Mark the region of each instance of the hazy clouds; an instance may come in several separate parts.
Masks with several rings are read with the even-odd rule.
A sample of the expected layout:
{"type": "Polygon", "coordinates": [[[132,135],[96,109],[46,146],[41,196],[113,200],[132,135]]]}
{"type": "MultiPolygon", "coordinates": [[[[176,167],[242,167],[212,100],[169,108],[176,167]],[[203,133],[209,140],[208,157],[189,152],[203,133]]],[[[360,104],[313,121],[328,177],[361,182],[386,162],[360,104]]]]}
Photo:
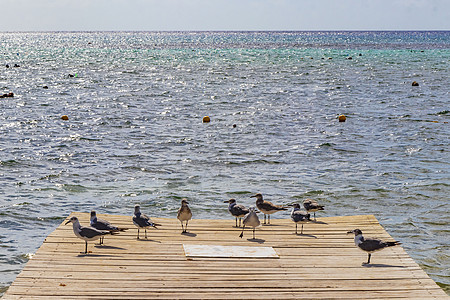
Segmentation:
{"type": "Polygon", "coordinates": [[[0,31],[40,31],[63,30],[450,30],[450,0],[375,0],[371,1],[357,0],[207,0],[39,0],[0,0],[2,11],[0,31]]]}

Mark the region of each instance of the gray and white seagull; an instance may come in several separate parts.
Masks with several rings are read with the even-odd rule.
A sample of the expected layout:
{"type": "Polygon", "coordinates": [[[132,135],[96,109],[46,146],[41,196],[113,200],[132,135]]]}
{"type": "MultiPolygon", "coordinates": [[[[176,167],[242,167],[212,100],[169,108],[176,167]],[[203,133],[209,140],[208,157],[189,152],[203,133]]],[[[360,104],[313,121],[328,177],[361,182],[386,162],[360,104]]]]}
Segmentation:
{"type": "MultiPolygon", "coordinates": [[[[111,223],[105,220],[97,218],[96,213],[96,211],[92,210],[90,214],[90,223],[91,227],[92,227],[99,230],[108,231],[116,233],[120,231],[125,231],[129,228],[120,228],[111,224],[111,223]]],[[[104,236],[100,236],[100,245],[102,245],[103,244],[104,236]]]]}
{"type": "Polygon", "coordinates": [[[253,239],[255,239],[255,228],[259,226],[260,226],[260,221],[257,215],[254,207],[250,207],[249,210],[249,212],[245,217],[243,221],[243,228],[241,233],[239,237],[242,238],[243,236],[244,230],[246,226],[251,227],[253,227],[253,239]]]}
{"type": "Polygon", "coordinates": [[[297,203],[296,203],[292,205],[293,207],[291,214],[291,218],[293,222],[295,222],[296,225],[295,234],[297,234],[297,225],[298,223],[302,224],[301,233],[302,235],[303,233],[303,225],[308,222],[310,221],[310,214],[304,211],[301,211],[300,209],[300,205],[297,203]]]}
{"type": "Polygon", "coordinates": [[[73,216],[65,223],[66,225],[69,223],[73,223],[73,231],[75,235],[79,238],[84,240],[85,242],[85,252],[83,253],[87,254],[87,251],[88,241],[94,241],[107,234],[112,234],[112,232],[108,231],[104,231],[100,230],[90,227],[81,226],[81,225],[77,217],[73,216]]]}
{"type": "Polygon", "coordinates": [[[157,226],[162,226],[159,224],[153,223],[149,217],[144,214],[141,213],[140,209],[140,205],[136,204],[135,206],[134,215],[132,219],[133,220],[133,224],[138,228],[137,239],[139,239],[139,231],[142,227],[145,231],[145,237],[147,240],[147,234],[146,229],[149,227],[153,227],[157,229],[156,225],[157,226]]]}
{"type": "Polygon", "coordinates": [[[363,265],[366,264],[370,264],[370,259],[373,252],[381,250],[387,247],[396,246],[396,245],[400,245],[401,243],[397,241],[389,242],[383,241],[379,239],[373,238],[364,238],[360,229],[353,229],[355,230],[348,231],[347,234],[353,233],[355,234],[354,241],[356,246],[360,249],[368,253],[368,259],[367,263],[363,263],[363,265]]]}
{"type": "Polygon", "coordinates": [[[241,225],[241,220],[245,215],[249,213],[249,209],[248,209],[243,205],[236,204],[236,200],[235,199],[231,199],[223,202],[225,203],[229,203],[228,210],[232,216],[234,216],[236,219],[236,227],[238,227],[238,224],[237,221],[239,217],[239,228],[241,225]]]}

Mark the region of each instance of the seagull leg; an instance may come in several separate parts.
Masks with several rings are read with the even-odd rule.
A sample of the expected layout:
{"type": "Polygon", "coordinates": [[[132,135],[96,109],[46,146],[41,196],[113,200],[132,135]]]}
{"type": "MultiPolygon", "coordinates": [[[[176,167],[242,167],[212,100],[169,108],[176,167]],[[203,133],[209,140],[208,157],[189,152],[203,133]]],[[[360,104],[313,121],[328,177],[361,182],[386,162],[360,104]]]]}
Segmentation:
{"type": "Polygon", "coordinates": [[[255,226],[253,229],[253,239],[255,239],[255,226]]]}
{"type": "Polygon", "coordinates": [[[370,264],[371,254],[372,253],[368,253],[368,259],[367,264],[370,264]]]}
{"type": "Polygon", "coordinates": [[[87,254],[87,248],[88,244],[86,240],[85,242],[85,254],[87,254]]]}
{"type": "Polygon", "coordinates": [[[241,222],[242,218],[239,218],[239,227],[241,227],[241,222]]]}
{"type": "Polygon", "coordinates": [[[138,227],[137,235],[137,239],[139,239],[139,229],[138,227]]]}
{"type": "Polygon", "coordinates": [[[302,223],[301,234],[303,234],[303,225],[302,223]]]}
{"type": "Polygon", "coordinates": [[[145,239],[147,239],[147,235],[146,228],[144,229],[145,231],[145,239]]]}
{"type": "Polygon", "coordinates": [[[315,211],[314,214],[314,221],[316,221],[315,211]]]}
{"type": "Polygon", "coordinates": [[[295,225],[296,227],[295,233],[297,236],[297,222],[295,225]]]}
{"type": "Polygon", "coordinates": [[[270,215],[268,215],[268,224],[270,224],[270,215]]]}
{"type": "Polygon", "coordinates": [[[182,233],[186,232],[184,230],[183,223],[184,222],[180,221],[182,228],[182,233]]]}
{"type": "Polygon", "coordinates": [[[266,214],[264,214],[264,224],[266,224],[266,214]]]}
{"type": "Polygon", "coordinates": [[[238,227],[237,218],[238,220],[237,216],[235,219],[235,223],[236,225],[234,226],[238,227]]]}
{"type": "Polygon", "coordinates": [[[245,228],[245,224],[244,223],[242,231],[239,237],[242,238],[243,237],[243,233],[245,228]]]}
{"type": "Polygon", "coordinates": [[[187,219],[185,229],[185,233],[187,233],[188,221],[187,219]]]}

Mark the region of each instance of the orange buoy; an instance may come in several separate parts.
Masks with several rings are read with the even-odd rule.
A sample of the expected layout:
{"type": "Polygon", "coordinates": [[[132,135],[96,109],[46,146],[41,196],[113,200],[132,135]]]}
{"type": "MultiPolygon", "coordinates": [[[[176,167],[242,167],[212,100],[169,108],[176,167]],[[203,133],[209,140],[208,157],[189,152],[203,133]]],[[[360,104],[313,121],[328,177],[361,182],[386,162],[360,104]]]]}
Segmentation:
{"type": "Polygon", "coordinates": [[[419,83],[417,81],[413,81],[412,84],[412,86],[419,86],[419,83]]]}
{"type": "Polygon", "coordinates": [[[69,120],[68,116],[66,115],[64,115],[60,117],[62,118],[60,119],[65,120],[69,120]]]}
{"type": "Polygon", "coordinates": [[[345,122],[346,120],[346,116],[344,115],[340,115],[338,118],[339,122],[345,122]]]}
{"type": "Polygon", "coordinates": [[[209,116],[204,116],[203,118],[203,122],[206,123],[210,122],[211,121],[209,116]]]}

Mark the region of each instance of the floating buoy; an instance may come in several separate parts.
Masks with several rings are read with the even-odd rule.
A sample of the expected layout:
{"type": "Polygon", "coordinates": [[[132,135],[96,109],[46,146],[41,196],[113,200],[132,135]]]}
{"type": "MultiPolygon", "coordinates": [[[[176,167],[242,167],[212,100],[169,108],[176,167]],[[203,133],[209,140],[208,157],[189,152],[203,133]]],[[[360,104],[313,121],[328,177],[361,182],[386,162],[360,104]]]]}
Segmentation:
{"type": "Polygon", "coordinates": [[[338,118],[339,122],[345,122],[346,120],[346,116],[344,115],[340,115],[338,118]]]}
{"type": "Polygon", "coordinates": [[[204,116],[203,118],[203,122],[206,123],[210,122],[211,121],[209,116],[204,116]]]}
{"type": "Polygon", "coordinates": [[[60,118],[63,120],[69,120],[68,116],[66,115],[64,115],[60,118]]]}
{"type": "Polygon", "coordinates": [[[235,124],[233,124],[233,128],[236,128],[238,126],[235,124]]]}
{"type": "Polygon", "coordinates": [[[43,89],[48,89],[48,86],[43,86],[43,89]]]}
{"type": "Polygon", "coordinates": [[[419,83],[417,81],[413,81],[412,84],[412,86],[419,86],[419,83]]]}

